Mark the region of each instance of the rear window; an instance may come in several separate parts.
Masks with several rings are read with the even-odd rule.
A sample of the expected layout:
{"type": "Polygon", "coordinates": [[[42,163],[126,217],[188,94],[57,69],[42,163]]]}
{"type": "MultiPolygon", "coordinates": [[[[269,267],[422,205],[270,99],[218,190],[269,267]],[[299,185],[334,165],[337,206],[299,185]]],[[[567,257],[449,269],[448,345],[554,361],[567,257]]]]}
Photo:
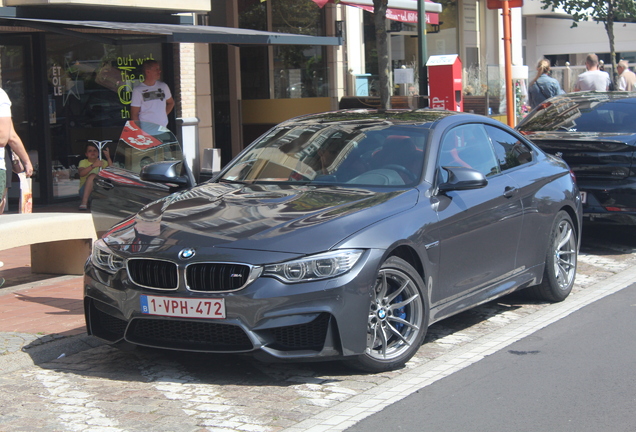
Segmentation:
{"type": "Polygon", "coordinates": [[[568,131],[575,132],[636,133],[636,99],[629,99],[610,101],[591,98],[583,103],[576,103],[566,98],[530,114],[517,128],[521,131],[568,131]]]}

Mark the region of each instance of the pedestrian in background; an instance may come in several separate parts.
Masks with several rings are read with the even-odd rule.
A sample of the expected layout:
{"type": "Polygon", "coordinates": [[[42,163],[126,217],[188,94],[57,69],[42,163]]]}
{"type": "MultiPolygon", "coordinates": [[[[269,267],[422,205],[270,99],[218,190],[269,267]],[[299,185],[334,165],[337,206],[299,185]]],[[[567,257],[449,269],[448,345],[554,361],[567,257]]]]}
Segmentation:
{"type": "Polygon", "coordinates": [[[545,100],[557,95],[564,93],[558,81],[550,76],[550,70],[551,68],[549,59],[542,58],[537,65],[537,74],[530,84],[528,91],[528,101],[532,109],[537,106],[545,100]]]}
{"type": "Polygon", "coordinates": [[[4,210],[7,197],[9,177],[7,180],[7,165],[12,164],[12,160],[5,160],[5,146],[9,146],[11,151],[20,160],[27,178],[33,174],[33,167],[27,152],[22,141],[15,130],[11,114],[11,102],[8,96],[4,90],[0,88],[0,195],[0,215],[4,210]]]}
{"type": "Polygon", "coordinates": [[[81,203],[79,206],[79,210],[83,211],[88,210],[88,202],[93,189],[93,184],[95,179],[98,175],[100,170],[112,165],[112,161],[110,155],[109,150],[106,146],[103,150],[103,154],[105,160],[99,158],[100,154],[98,147],[93,142],[86,143],[85,152],[86,159],[80,160],[78,167],[78,172],[80,176],[80,182],[79,195],[81,199],[81,203]]]}
{"type": "Polygon", "coordinates": [[[586,62],[586,72],[579,74],[575,87],[575,91],[609,91],[611,84],[611,80],[608,73],[600,70],[598,56],[595,54],[591,53],[587,55],[586,62]]]}
{"type": "Polygon", "coordinates": [[[619,79],[618,88],[619,91],[633,91],[636,84],[636,74],[629,70],[629,63],[625,60],[620,60],[617,66],[617,71],[619,75],[619,79]]]}
{"type": "Polygon", "coordinates": [[[144,81],[134,88],[132,93],[131,108],[131,119],[154,123],[163,126],[167,126],[168,122],[168,115],[174,107],[175,103],[168,85],[159,80],[161,76],[161,65],[155,60],[146,60],[142,65],[142,70],[144,81]]]}
{"type": "MultiPolygon", "coordinates": [[[[31,176],[33,172],[33,168],[30,159],[20,138],[15,131],[11,114],[11,102],[8,96],[4,90],[0,88],[0,215],[4,212],[5,205],[7,198],[7,164],[12,164],[11,160],[5,160],[5,154],[9,154],[4,147],[8,146],[14,152],[23,163],[25,172],[27,177],[31,176]]],[[[5,279],[0,277],[0,287],[4,285],[5,279]]],[[[0,268],[5,264],[0,262],[0,268]]]]}

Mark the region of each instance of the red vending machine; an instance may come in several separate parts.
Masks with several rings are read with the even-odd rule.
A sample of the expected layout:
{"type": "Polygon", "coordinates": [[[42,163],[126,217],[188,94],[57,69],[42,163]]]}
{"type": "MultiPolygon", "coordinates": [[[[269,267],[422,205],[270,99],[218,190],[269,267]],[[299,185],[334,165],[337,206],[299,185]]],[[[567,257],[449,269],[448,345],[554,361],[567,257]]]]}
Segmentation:
{"type": "Polygon", "coordinates": [[[461,61],[458,55],[438,55],[436,56],[430,56],[426,65],[428,69],[429,85],[429,107],[435,109],[442,109],[461,112],[463,111],[462,65],[461,61]]]}

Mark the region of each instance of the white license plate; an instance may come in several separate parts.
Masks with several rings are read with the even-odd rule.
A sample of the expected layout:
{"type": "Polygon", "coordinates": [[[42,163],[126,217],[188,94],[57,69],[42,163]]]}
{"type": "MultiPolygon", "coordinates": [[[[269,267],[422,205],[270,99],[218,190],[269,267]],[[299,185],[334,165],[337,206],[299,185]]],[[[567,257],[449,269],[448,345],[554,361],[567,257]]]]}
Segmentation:
{"type": "Polygon", "coordinates": [[[141,308],[141,312],[150,315],[157,315],[175,317],[204,318],[222,319],[226,317],[225,304],[224,299],[197,299],[140,295],[141,308]]]}
{"type": "Polygon", "coordinates": [[[584,205],[587,201],[587,192],[582,191],[580,193],[582,202],[584,205]]]}

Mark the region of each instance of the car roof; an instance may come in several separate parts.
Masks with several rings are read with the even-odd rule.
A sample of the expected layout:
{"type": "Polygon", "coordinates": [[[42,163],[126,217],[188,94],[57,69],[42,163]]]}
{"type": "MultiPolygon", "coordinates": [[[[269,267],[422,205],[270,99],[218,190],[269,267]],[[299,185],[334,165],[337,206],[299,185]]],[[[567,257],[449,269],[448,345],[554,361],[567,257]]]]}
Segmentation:
{"type": "Polygon", "coordinates": [[[636,92],[616,91],[580,91],[582,92],[577,92],[562,94],[555,97],[553,99],[566,98],[574,102],[586,102],[591,99],[594,100],[598,99],[614,101],[624,99],[633,99],[636,103],[636,92]]]}
{"type": "Polygon", "coordinates": [[[526,131],[551,130],[538,128],[533,124],[537,122],[540,126],[546,126],[544,119],[558,120],[559,119],[565,119],[569,113],[590,112],[602,107],[607,103],[616,104],[636,104],[636,92],[607,91],[607,92],[591,91],[581,92],[568,93],[555,96],[546,100],[533,109],[526,117],[522,119],[516,127],[517,130],[526,131]]]}
{"type": "MultiPolygon", "coordinates": [[[[324,124],[335,123],[370,123],[381,122],[385,124],[406,125],[430,125],[444,118],[455,115],[467,114],[458,112],[432,109],[418,109],[414,110],[394,109],[385,110],[373,109],[347,109],[322,113],[305,115],[288,120],[280,124],[280,126],[286,126],[291,124],[298,125],[324,124]]],[[[482,116],[474,116],[482,118],[482,116]]]]}
{"type": "Polygon", "coordinates": [[[615,102],[624,100],[630,103],[636,103],[636,92],[612,91],[603,92],[599,91],[585,91],[581,92],[577,92],[561,94],[544,101],[554,105],[558,104],[560,102],[566,101],[570,103],[581,105],[596,101],[609,102],[615,102]]]}

